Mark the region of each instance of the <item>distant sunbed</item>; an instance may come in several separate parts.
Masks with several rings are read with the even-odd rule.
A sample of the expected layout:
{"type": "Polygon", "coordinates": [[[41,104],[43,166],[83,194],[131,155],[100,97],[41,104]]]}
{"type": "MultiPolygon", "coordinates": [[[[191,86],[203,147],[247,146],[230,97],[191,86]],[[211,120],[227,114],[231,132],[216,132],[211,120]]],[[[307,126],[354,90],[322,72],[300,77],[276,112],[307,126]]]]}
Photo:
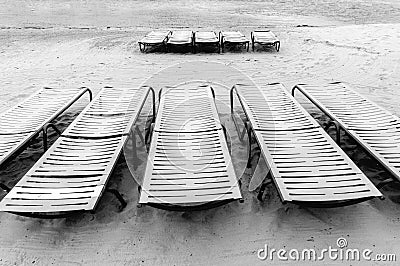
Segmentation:
{"type": "MultiPolygon", "coordinates": [[[[341,128],[359,144],[398,180],[400,180],[400,118],[394,115],[356,92],[347,85],[340,82],[336,82],[325,85],[320,85],[316,86],[300,84],[295,86],[292,93],[294,95],[296,88],[333,121],[336,128],[337,141],[340,143],[340,130],[341,128]]],[[[385,181],[378,185],[378,188],[389,182],[385,181]]]]}
{"type": "Polygon", "coordinates": [[[185,84],[176,87],[164,88],[161,93],[159,107],[154,129],[143,183],[141,190],[139,203],[169,210],[196,210],[215,207],[241,198],[240,188],[234,170],[223,129],[221,125],[215,103],[212,88],[208,86],[199,86],[191,84],[185,84]]]}
{"type": "Polygon", "coordinates": [[[255,44],[265,45],[269,46],[273,46],[276,50],[278,52],[279,52],[280,46],[280,42],[279,40],[274,33],[268,30],[264,31],[253,31],[251,34],[252,48],[253,52],[255,48],[255,44]]]}
{"type": "Polygon", "coordinates": [[[140,51],[145,52],[146,51],[146,47],[152,47],[161,46],[165,48],[169,37],[171,33],[170,31],[152,31],[149,33],[142,39],[138,42],[140,51]]]}
{"type": "Polygon", "coordinates": [[[193,31],[179,30],[177,31],[173,31],[167,42],[167,46],[168,50],[172,47],[170,46],[186,46],[193,47],[193,31]]]}
{"type": "Polygon", "coordinates": [[[65,111],[83,95],[87,92],[90,94],[90,101],[92,96],[90,90],[86,88],[59,89],[53,88],[43,88],[38,91],[25,100],[0,115],[0,166],[28,144],[30,140],[42,133],[44,146],[45,151],[47,148],[47,131],[49,126],[56,129],[51,123],[65,111]]]}
{"type": "Polygon", "coordinates": [[[123,206],[127,205],[116,189],[106,189],[106,185],[124,145],[140,112],[147,97],[152,89],[148,87],[136,89],[103,88],[95,98],[70,125],[61,136],[0,202],[0,210],[27,216],[52,218],[66,215],[79,211],[94,211],[104,191],[109,191],[115,194],[123,206]]]}
{"type": "Polygon", "coordinates": [[[241,32],[237,31],[231,31],[233,32],[225,31],[221,31],[220,33],[221,47],[223,53],[225,48],[226,44],[231,45],[244,45],[248,52],[249,48],[250,42],[241,32]]]}
{"type": "MultiPolygon", "coordinates": [[[[248,130],[249,144],[253,132],[261,150],[261,154],[270,168],[269,173],[277,188],[282,201],[313,207],[334,207],[352,204],[376,197],[382,197],[381,193],[309,114],[300,106],[281,84],[277,83],[256,88],[256,86],[236,85],[231,89],[231,109],[233,114],[233,98],[235,91],[246,115],[246,126],[248,130]]],[[[261,186],[258,198],[261,199],[266,183],[261,186]]]]}
{"type": "Polygon", "coordinates": [[[195,49],[197,49],[197,46],[215,46],[218,50],[219,53],[220,49],[220,41],[218,35],[213,31],[196,31],[195,34],[194,39],[195,49]]]}

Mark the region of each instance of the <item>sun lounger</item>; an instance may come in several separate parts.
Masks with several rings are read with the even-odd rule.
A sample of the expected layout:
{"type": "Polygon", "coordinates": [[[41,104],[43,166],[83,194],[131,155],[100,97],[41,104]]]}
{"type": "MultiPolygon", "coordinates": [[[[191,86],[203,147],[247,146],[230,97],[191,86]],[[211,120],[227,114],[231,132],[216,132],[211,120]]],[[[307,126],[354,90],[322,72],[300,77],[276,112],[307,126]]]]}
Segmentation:
{"type": "Polygon", "coordinates": [[[228,149],[224,132],[219,119],[214,99],[212,88],[208,86],[199,86],[191,84],[187,84],[169,88],[164,88],[161,94],[159,107],[151,143],[145,174],[141,191],[139,203],[169,210],[196,210],[214,207],[236,200],[241,199],[241,194],[228,149]]]}
{"type": "MultiPolygon", "coordinates": [[[[253,132],[261,149],[261,153],[270,169],[269,173],[277,188],[283,202],[287,202],[314,207],[334,207],[351,204],[382,196],[379,191],[310,115],[295,101],[280,83],[266,85],[259,88],[254,86],[238,85],[234,86],[231,91],[231,109],[233,114],[233,97],[235,91],[246,115],[249,138],[253,132]]],[[[260,189],[259,199],[261,198],[266,182],[260,189]]]]}
{"type": "Polygon", "coordinates": [[[168,48],[168,49],[172,46],[188,46],[193,47],[193,32],[191,31],[187,31],[182,30],[178,31],[173,31],[170,37],[167,42],[168,48]]]}
{"type": "Polygon", "coordinates": [[[252,48],[253,52],[255,48],[255,44],[265,45],[269,46],[273,46],[276,50],[278,52],[279,52],[280,46],[280,42],[279,40],[274,33],[268,30],[264,31],[253,31],[251,34],[252,48]]]}
{"type": "MultiPolygon", "coordinates": [[[[154,91],[148,87],[137,89],[104,88],[63,133],[61,136],[3,199],[0,203],[0,210],[26,216],[41,217],[59,217],[78,211],[92,211],[96,208],[123,147],[150,91],[154,91]]],[[[124,208],[126,204],[117,190],[108,190],[116,195],[124,208]]]]}
{"type": "Polygon", "coordinates": [[[195,45],[194,46],[196,50],[196,46],[216,46],[217,49],[220,50],[220,42],[219,38],[215,32],[213,31],[197,31],[196,33],[195,31],[194,42],[195,45]]]}
{"type": "Polygon", "coordinates": [[[152,31],[149,33],[142,39],[138,42],[140,51],[142,52],[146,51],[146,46],[149,47],[164,46],[162,47],[166,48],[166,44],[170,35],[171,31],[152,31]]]}
{"type": "Polygon", "coordinates": [[[66,89],[43,88],[38,91],[25,100],[0,115],[0,166],[28,144],[28,142],[42,132],[45,151],[47,148],[47,128],[50,123],[59,116],[74,103],[85,93],[89,92],[91,101],[91,94],[90,90],[86,88],[66,89]]]}
{"type": "Polygon", "coordinates": [[[248,52],[249,48],[250,42],[241,32],[237,31],[230,32],[226,31],[222,31],[220,32],[221,48],[223,53],[226,44],[231,45],[244,45],[248,52]]]}
{"type": "Polygon", "coordinates": [[[340,128],[344,129],[346,133],[356,141],[373,157],[398,180],[400,180],[400,118],[392,114],[353,90],[346,84],[340,82],[336,82],[322,86],[302,85],[296,85],[293,89],[293,95],[296,89],[304,95],[333,121],[336,126],[337,141],[340,143],[340,128]]]}

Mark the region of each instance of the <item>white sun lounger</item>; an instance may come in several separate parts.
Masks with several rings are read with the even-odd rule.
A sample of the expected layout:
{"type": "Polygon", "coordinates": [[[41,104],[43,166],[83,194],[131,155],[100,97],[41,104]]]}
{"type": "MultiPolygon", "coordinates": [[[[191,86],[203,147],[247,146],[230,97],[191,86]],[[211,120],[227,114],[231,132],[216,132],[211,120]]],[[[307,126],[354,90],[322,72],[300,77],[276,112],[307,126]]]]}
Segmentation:
{"type": "Polygon", "coordinates": [[[340,128],[344,129],[346,133],[354,139],[360,145],[385,168],[398,180],[400,180],[400,118],[394,115],[356,92],[347,85],[340,82],[336,82],[317,86],[300,84],[293,87],[293,95],[296,89],[304,95],[332,120],[336,125],[337,133],[337,140],[340,144],[340,128]]]}
{"type": "MultiPolygon", "coordinates": [[[[379,191],[320,126],[294,99],[281,84],[275,83],[258,88],[254,86],[238,85],[234,86],[231,91],[231,107],[233,113],[233,96],[235,91],[239,99],[247,118],[247,126],[250,139],[252,131],[261,149],[261,153],[270,169],[270,174],[277,188],[283,202],[289,202],[302,205],[317,207],[334,207],[356,203],[376,197],[383,196],[379,191]]],[[[261,197],[266,183],[264,183],[260,191],[259,198],[261,197]]]]}
{"type": "Polygon", "coordinates": [[[196,33],[195,31],[194,40],[195,48],[197,48],[197,46],[216,46],[216,49],[217,47],[219,52],[220,48],[220,42],[219,38],[215,32],[213,31],[197,31],[196,33]]]}
{"type": "Polygon", "coordinates": [[[86,88],[65,89],[43,88],[38,91],[25,100],[0,115],[0,166],[9,159],[25,146],[29,141],[42,132],[45,149],[47,149],[47,125],[59,116],[81,97],[81,96],[87,92],[90,94],[90,101],[92,96],[90,90],[86,88]]]}
{"type": "Polygon", "coordinates": [[[237,31],[221,31],[220,34],[221,46],[222,52],[224,52],[225,46],[226,44],[231,45],[244,45],[248,52],[249,48],[250,42],[241,32],[237,31]]]}
{"type": "Polygon", "coordinates": [[[179,30],[177,31],[173,31],[170,37],[167,42],[167,45],[168,49],[172,46],[188,46],[193,47],[193,32],[191,31],[179,30]]]}
{"type": "Polygon", "coordinates": [[[145,53],[146,49],[146,45],[148,47],[162,46],[165,48],[169,37],[171,33],[170,31],[152,31],[149,33],[143,38],[138,42],[140,51],[145,53]]]}
{"type": "MultiPolygon", "coordinates": [[[[142,87],[138,89],[104,88],[63,133],[61,136],[3,199],[0,203],[0,210],[33,217],[54,217],[63,216],[78,211],[92,211],[96,208],[123,147],[150,91],[154,91],[148,87],[142,87]]],[[[122,208],[126,205],[121,196],[116,190],[111,190],[122,203],[122,208]]]]}
{"type": "Polygon", "coordinates": [[[174,87],[166,88],[162,90],[159,107],[153,134],[143,183],[141,191],[139,203],[170,210],[196,210],[214,207],[236,200],[241,199],[241,194],[228,149],[223,129],[220,122],[214,100],[212,88],[208,86],[199,86],[191,84],[187,84],[174,87]]]}
{"type": "Polygon", "coordinates": [[[269,46],[273,46],[276,50],[278,52],[279,52],[280,46],[280,41],[274,33],[268,30],[264,30],[266,31],[253,31],[251,34],[252,48],[253,52],[255,48],[255,44],[265,45],[269,46]]]}

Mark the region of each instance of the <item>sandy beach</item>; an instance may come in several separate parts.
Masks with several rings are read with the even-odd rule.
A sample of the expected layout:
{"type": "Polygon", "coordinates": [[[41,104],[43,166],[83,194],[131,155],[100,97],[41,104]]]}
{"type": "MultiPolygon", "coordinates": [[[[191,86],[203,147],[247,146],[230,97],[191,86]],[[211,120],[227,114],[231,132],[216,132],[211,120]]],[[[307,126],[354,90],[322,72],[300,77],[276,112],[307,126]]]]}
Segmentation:
{"type": "MultiPolygon", "coordinates": [[[[228,126],[232,143],[240,145],[229,117],[229,88],[238,83],[250,81],[258,85],[274,82],[281,82],[289,89],[298,83],[325,83],[335,81],[346,82],[363,95],[400,117],[400,2],[393,0],[332,0],[212,1],[208,0],[134,1],[89,0],[31,1],[0,1],[0,4],[0,100],[0,112],[4,111],[42,87],[89,87],[96,93],[104,86],[124,87],[151,86],[158,91],[162,87],[196,79],[216,84],[217,102],[221,118],[228,126]],[[140,53],[137,41],[147,32],[156,28],[167,29],[213,30],[240,30],[249,37],[252,30],[267,28],[275,32],[281,41],[281,52],[266,50],[253,52],[231,51],[224,53],[140,53]]],[[[277,249],[310,248],[321,249],[336,245],[338,237],[346,238],[349,248],[370,249],[375,253],[395,254],[400,261],[400,184],[392,184],[382,188],[385,200],[376,199],[347,207],[328,209],[301,208],[295,205],[283,205],[274,186],[268,185],[263,203],[256,200],[257,193],[247,191],[253,169],[247,169],[241,178],[244,203],[235,202],[212,210],[196,212],[169,212],[146,206],[137,209],[138,192],[137,184],[130,170],[129,155],[121,156],[109,183],[110,187],[117,188],[129,204],[122,212],[118,210],[119,202],[107,192],[101,199],[96,214],[86,213],[63,219],[46,220],[20,217],[9,213],[0,213],[0,265],[256,265],[277,264],[309,265],[318,262],[300,261],[262,261],[257,258],[257,251],[267,245],[277,249]]],[[[0,169],[0,181],[12,187],[42,155],[41,141],[38,140],[12,162],[0,169]]],[[[351,140],[344,136],[343,148],[374,184],[391,176],[351,140]]],[[[83,99],[56,122],[59,127],[65,129],[88,101],[83,99]]],[[[232,155],[242,170],[247,155],[236,145],[232,155]]],[[[298,98],[319,122],[327,121],[324,116],[303,99],[298,98]]],[[[327,260],[325,265],[366,265],[364,261],[338,261],[327,260]]],[[[146,154],[143,149],[140,156],[142,162],[135,174],[140,175],[146,159],[146,154]]],[[[394,262],[370,261],[367,265],[398,265],[394,262]]],[[[254,147],[255,158],[259,155],[259,149],[254,147]]]]}

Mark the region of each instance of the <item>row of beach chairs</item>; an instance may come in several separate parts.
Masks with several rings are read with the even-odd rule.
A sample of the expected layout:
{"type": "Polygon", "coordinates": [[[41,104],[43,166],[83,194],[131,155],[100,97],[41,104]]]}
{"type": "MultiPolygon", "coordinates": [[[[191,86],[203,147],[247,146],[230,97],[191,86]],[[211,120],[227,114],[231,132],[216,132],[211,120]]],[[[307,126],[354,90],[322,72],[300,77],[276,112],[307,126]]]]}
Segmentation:
{"type": "MultiPolygon", "coordinates": [[[[152,87],[129,88],[123,89],[106,87],[102,89],[37,162],[11,190],[4,184],[0,187],[8,193],[0,202],[0,210],[26,216],[41,217],[57,217],[79,211],[94,211],[104,191],[114,192],[123,207],[127,204],[117,190],[107,189],[107,183],[122,150],[129,137],[137,133],[135,125],[146,100],[151,94],[153,110],[149,152],[145,174],[140,190],[139,203],[170,210],[195,210],[209,208],[242,199],[241,188],[233,167],[224,128],[219,118],[213,89],[208,85],[181,84],[175,87],[164,88],[160,91],[158,111],[155,110],[155,96],[152,87]]],[[[295,99],[282,84],[276,83],[259,87],[248,85],[235,85],[231,90],[231,108],[233,116],[236,95],[245,115],[243,121],[245,130],[241,132],[237,119],[233,119],[240,137],[247,132],[250,146],[254,137],[261,150],[261,154],[269,167],[268,177],[275,185],[283,202],[315,207],[334,207],[352,204],[382,196],[381,192],[362,172],[343,151],[340,147],[295,99]]],[[[386,168],[396,180],[400,180],[400,119],[354,91],[343,83],[332,83],[325,86],[298,85],[293,88],[293,93],[298,90],[330,117],[338,131],[342,128],[386,168]]],[[[1,165],[41,130],[45,132],[53,120],[88,90],[87,89],[61,90],[47,88],[40,91],[27,100],[1,115],[0,142],[3,148],[1,165]]],[[[261,183],[258,197],[262,200],[262,195],[268,182],[268,178],[261,183]]],[[[249,168],[251,160],[249,152],[249,168]]]]}
{"type": "MultiPolygon", "coordinates": [[[[215,47],[220,53],[220,51],[224,52],[226,46],[243,46],[248,52],[250,45],[250,40],[243,34],[239,31],[220,31],[218,35],[213,31],[195,31],[197,32],[180,30],[181,31],[153,31],[149,33],[142,39],[138,43],[141,52],[145,52],[150,47],[155,48],[160,47],[167,51],[171,50],[172,47],[190,47],[194,53],[200,47],[215,47]]],[[[264,30],[262,31],[255,31],[251,32],[251,38],[252,50],[254,51],[256,45],[273,46],[277,52],[280,48],[280,41],[274,33],[268,30],[264,30]]]]}

